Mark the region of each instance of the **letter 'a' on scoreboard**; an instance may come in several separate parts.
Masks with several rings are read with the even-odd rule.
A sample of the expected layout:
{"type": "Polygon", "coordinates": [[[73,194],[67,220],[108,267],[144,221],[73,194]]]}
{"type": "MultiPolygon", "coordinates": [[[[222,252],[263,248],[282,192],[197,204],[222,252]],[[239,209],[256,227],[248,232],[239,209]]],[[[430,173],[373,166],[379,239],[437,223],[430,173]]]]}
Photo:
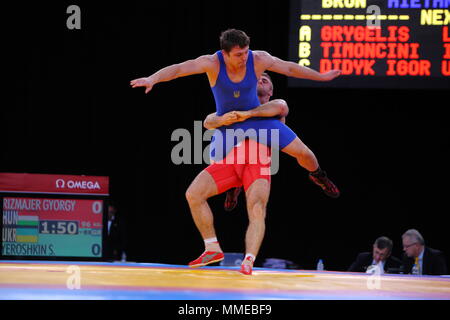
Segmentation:
{"type": "Polygon", "coordinates": [[[98,176],[34,174],[20,173],[0,173],[1,252],[0,258],[5,259],[38,260],[86,260],[99,261],[106,260],[107,210],[109,191],[109,178],[98,176]]]}
{"type": "Polygon", "coordinates": [[[335,69],[341,70],[341,76],[329,82],[320,82],[288,77],[288,86],[295,87],[373,88],[438,89],[450,90],[450,43],[449,39],[450,11],[450,0],[388,0],[378,1],[356,0],[319,0],[315,1],[299,0],[290,0],[289,60],[323,73],[335,69]]]}

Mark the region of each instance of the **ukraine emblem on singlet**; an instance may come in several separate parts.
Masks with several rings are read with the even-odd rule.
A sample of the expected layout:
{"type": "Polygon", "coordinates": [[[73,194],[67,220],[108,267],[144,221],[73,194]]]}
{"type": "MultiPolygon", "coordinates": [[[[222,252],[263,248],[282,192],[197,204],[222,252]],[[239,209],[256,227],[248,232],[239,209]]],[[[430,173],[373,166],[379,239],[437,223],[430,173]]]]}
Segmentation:
{"type": "Polygon", "coordinates": [[[241,91],[237,90],[233,92],[234,98],[239,98],[240,96],[240,92],[241,91]]]}

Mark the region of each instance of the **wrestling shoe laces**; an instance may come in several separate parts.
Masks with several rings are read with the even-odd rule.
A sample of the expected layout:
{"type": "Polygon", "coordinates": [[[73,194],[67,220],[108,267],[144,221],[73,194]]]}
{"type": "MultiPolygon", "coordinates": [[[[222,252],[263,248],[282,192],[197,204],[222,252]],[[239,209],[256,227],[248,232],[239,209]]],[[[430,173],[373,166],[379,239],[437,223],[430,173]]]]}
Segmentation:
{"type": "Polygon", "coordinates": [[[209,251],[205,251],[200,257],[188,263],[189,267],[196,268],[194,267],[199,267],[218,262],[224,259],[224,255],[223,252],[209,251]]]}
{"type": "Polygon", "coordinates": [[[242,190],[242,187],[237,187],[230,190],[226,193],[226,197],[224,205],[224,209],[229,212],[231,211],[237,206],[238,198],[239,195],[242,190]]]}
{"type": "Polygon", "coordinates": [[[321,171],[319,174],[315,174],[309,173],[309,178],[312,182],[321,187],[326,195],[333,198],[338,198],[340,194],[340,192],[336,186],[334,184],[327,176],[325,171],[321,171]]]}
{"type": "Polygon", "coordinates": [[[244,261],[246,261],[250,262],[250,264],[246,264],[242,263],[241,265],[240,272],[241,273],[245,275],[251,275],[252,273],[253,264],[253,260],[252,257],[248,256],[244,261]]]}

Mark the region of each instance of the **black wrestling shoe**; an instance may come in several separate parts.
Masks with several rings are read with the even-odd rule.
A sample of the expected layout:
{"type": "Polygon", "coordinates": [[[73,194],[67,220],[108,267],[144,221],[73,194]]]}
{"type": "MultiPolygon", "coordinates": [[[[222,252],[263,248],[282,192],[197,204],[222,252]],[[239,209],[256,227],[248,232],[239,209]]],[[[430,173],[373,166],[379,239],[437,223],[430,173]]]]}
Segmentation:
{"type": "Polygon", "coordinates": [[[237,187],[227,191],[224,206],[225,211],[231,211],[237,206],[238,198],[239,195],[242,190],[242,187],[237,187]]]}
{"type": "Polygon", "coordinates": [[[341,195],[338,189],[334,184],[327,176],[325,171],[320,170],[318,173],[309,173],[309,179],[317,185],[321,187],[326,195],[333,198],[337,198],[341,195]]]}

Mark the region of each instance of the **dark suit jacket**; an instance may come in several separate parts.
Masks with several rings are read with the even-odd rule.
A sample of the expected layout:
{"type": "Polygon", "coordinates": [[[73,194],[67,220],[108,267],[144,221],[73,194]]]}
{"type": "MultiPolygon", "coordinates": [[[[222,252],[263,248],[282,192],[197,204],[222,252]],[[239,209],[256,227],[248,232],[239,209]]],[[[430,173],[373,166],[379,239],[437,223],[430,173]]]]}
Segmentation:
{"type": "Polygon", "coordinates": [[[123,252],[125,251],[125,236],[122,224],[120,220],[116,217],[113,221],[109,230],[106,243],[106,254],[109,259],[114,260],[120,260],[123,252]]]}
{"type": "MultiPolygon", "coordinates": [[[[366,272],[368,266],[372,265],[373,260],[373,256],[371,252],[365,252],[358,254],[358,255],[356,259],[349,268],[348,271],[353,272],[366,272]]],[[[400,268],[401,264],[401,260],[395,257],[391,256],[385,261],[384,266],[384,270],[387,274],[388,273],[392,270],[397,270],[400,268]]]]}
{"type": "MultiPolygon", "coordinates": [[[[422,267],[422,274],[427,275],[442,275],[447,274],[447,270],[446,261],[444,255],[441,251],[427,247],[425,247],[423,256],[422,267]]],[[[414,259],[407,257],[405,253],[403,256],[403,274],[410,274],[414,263],[414,259]]]]}

